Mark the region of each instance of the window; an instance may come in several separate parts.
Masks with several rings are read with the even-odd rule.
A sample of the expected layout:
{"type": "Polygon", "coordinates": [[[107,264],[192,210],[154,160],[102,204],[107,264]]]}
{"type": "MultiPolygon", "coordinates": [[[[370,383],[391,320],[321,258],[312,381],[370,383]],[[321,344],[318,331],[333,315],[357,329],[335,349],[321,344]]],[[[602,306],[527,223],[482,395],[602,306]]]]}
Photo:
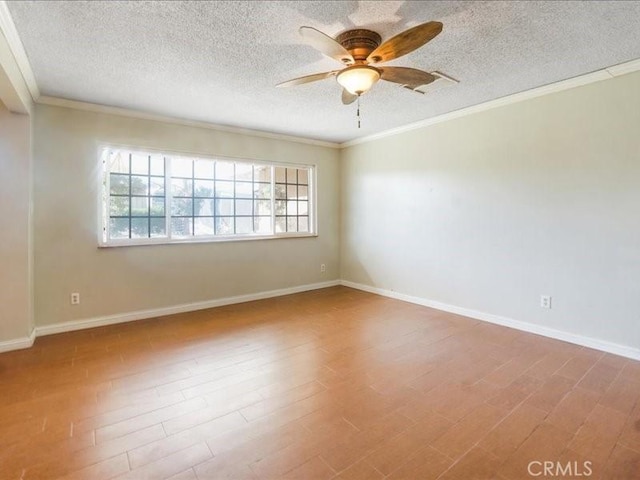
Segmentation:
{"type": "Polygon", "coordinates": [[[313,185],[314,167],[305,165],[288,165],[143,152],[117,148],[104,148],[101,153],[104,170],[102,202],[102,245],[117,245],[225,240],[314,235],[314,224],[313,185]]]}

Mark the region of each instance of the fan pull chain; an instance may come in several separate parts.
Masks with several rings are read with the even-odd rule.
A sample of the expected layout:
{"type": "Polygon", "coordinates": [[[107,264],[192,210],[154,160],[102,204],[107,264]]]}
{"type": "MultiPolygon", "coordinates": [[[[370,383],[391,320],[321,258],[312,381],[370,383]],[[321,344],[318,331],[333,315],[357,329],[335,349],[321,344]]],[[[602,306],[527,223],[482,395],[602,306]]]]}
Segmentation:
{"type": "Polygon", "coordinates": [[[358,95],[357,98],[357,119],[358,129],[362,128],[361,127],[360,116],[360,95],[358,95]]]}

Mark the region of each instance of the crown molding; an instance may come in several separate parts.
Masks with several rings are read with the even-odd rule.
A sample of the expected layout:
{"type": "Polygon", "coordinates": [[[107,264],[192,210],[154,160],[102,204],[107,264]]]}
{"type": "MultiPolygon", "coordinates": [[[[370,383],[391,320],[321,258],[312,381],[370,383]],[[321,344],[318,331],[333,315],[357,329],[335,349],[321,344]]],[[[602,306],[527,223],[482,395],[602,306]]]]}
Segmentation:
{"type": "Polygon", "coordinates": [[[27,87],[31,96],[34,101],[38,99],[40,95],[39,89],[37,85],[35,77],[22,42],[20,38],[5,0],[0,0],[0,30],[3,33],[15,60],[23,80],[27,87]]]}
{"type": "Polygon", "coordinates": [[[21,74],[8,42],[0,29],[0,102],[4,104],[10,112],[21,114],[30,114],[33,107],[33,100],[21,74]]]}
{"type": "Polygon", "coordinates": [[[640,59],[635,60],[616,65],[606,68],[606,69],[611,75],[615,77],[638,71],[640,71],[640,59]]]}
{"type": "Polygon", "coordinates": [[[304,144],[339,149],[341,144],[332,142],[289,135],[236,127],[213,124],[208,122],[191,120],[150,113],[126,108],[114,107],[62,98],[43,95],[39,97],[36,103],[40,104],[67,108],[92,112],[121,116],[158,122],[202,128],[223,132],[245,135],[256,137],[294,142],[304,144]]]}
{"type": "Polygon", "coordinates": [[[640,58],[582,75],[550,84],[524,91],[440,115],[399,127],[341,143],[340,147],[345,148],[417,129],[500,107],[558,92],[613,78],[630,73],[640,71],[640,58]]]}

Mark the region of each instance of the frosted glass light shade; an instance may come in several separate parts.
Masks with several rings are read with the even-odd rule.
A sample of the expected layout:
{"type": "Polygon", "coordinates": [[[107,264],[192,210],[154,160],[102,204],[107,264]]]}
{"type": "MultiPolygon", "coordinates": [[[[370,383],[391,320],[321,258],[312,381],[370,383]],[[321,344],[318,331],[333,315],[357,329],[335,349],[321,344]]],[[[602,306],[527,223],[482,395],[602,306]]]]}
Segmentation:
{"type": "Polygon", "coordinates": [[[375,83],[379,80],[380,74],[378,70],[372,67],[361,65],[357,65],[343,70],[337,75],[337,82],[350,93],[356,95],[360,95],[370,90],[375,83]]]}

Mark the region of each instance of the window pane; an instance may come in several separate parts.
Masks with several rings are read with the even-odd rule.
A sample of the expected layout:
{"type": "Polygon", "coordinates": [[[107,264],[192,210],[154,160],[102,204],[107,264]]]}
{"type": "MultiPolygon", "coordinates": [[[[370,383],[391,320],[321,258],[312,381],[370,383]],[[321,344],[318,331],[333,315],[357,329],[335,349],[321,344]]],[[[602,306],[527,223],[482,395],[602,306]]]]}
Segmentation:
{"type": "Polygon", "coordinates": [[[191,236],[192,232],[192,218],[171,218],[171,227],[173,236],[182,238],[191,236]]]}
{"type": "Polygon", "coordinates": [[[129,238],[129,218],[111,218],[109,227],[110,229],[110,237],[116,239],[125,238],[129,238]]]}
{"type": "Polygon", "coordinates": [[[216,217],[215,222],[216,235],[226,235],[234,233],[234,217],[216,217]]]}
{"type": "Polygon", "coordinates": [[[234,196],[234,183],[229,181],[216,181],[215,189],[215,196],[217,197],[230,198],[234,196]]]}
{"type": "Polygon", "coordinates": [[[153,216],[165,216],[165,197],[154,197],[156,198],[151,198],[151,202],[150,215],[153,216]]]}
{"type": "Polygon", "coordinates": [[[106,203],[101,210],[106,213],[109,230],[109,239],[148,238],[188,239],[196,236],[204,238],[216,235],[226,236],[259,234],[268,235],[311,231],[309,216],[313,212],[312,195],[308,185],[313,169],[257,164],[243,161],[215,160],[186,156],[165,157],[157,153],[102,149],[99,160],[104,163],[107,170],[109,189],[102,194],[106,203]]]}
{"type": "Polygon", "coordinates": [[[110,202],[110,216],[129,216],[129,197],[111,197],[110,202]]]}
{"type": "Polygon", "coordinates": [[[271,201],[269,200],[256,200],[254,205],[255,211],[255,215],[270,215],[271,213],[271,201]]]}
{"type": "Polygon", "coordinates": [[[285,215],[286,213],[286,201],[275,200],[275,211],[276,215],[285,215]]]}
{"type": "Polygon", "coordinates": [[[149,197],[131,197],[131,216],[149,216],[149,197]]]}
{"type": "Polygon", "coordinates": [[[148,218],[133,218],[131,221],[131,238],[149,238],[149,232],[148,227],[149,223],[148,218]]]}
{"type": "Polygon", "coordinates": [[[159,196],[163,196],[165,193],[165,182],[164,177],[151,177],[150,182],[150,195],[159,196]]]}
{"type": "Polygon", "coordinates": [[[147,175],[149,172],[149,158],[147,155],[137,154],[135,153],[131,155],[131,173],[136,174],[142,174],[147,175]]]}
{"type": "Polygon", "coordinates": [[[194,222],[194,236],[207,236],[215,234],[214,227],[214,217],[205,217],[203,218],[196,218],[194,222]]]}
{"type": "Polygon", "coordinates": [[[244,215],[251,216],[253,213],[253,200],[235,200],[235,209],[236,207],[235,214],[237,216],[246,216],[244,215]]]}
{"type": "Polygon", "coordinates": [[[194,197],[214,197],[214,182],[211,180],[196,180],[194,184],[194,197]]]}
{"type": "Polygon", "coordinates": [[[196,178],[209,179],[214,179],[214,166],[215,162],[211,160],[199,159],[194,161],[194,175],[196,178]]]}
{"type": "Polygon", "coordinates": [[[150,237],[162,237],[166,236],[166,229],[165,218],[151,218],[150,221],[151,226],[150,237]]]}
{"type": "Polygon", "coordinates": [[[214,216],[214,199],[196,199],[194,202],[194,216],[214,216]]]}
{"type": "Polygon", "coordinates": [[[193,190],[193,181],[189,179],[180,179],[172,178],[171,181],[172,195],[175,197],[191,197],[193,190]]]}
{"type": "Polygon", "coordinates": [[[129,195],[129,175],[110,174],[110,192],[112,195],[117,194],[129,195]]]}
{"type": "Polygon", "coordinates": [[[165,161],[164,157],[157,155],[151,155],[151,163],[150,174],[152,175],[165,176],[165,161]]]}
{"type": "Polygon", "coordinates": [[[254,194],[255,198],[267,199],[271,198],[271,185],[266,183],[253,183],[254,194]]]}
{"type": "Polygon", "coordinates": [[[275,187],[275,198],[278,199],[285,199],[286,197],[286,185],[276,184],[275,187]]]}
{"type": "Polygon", "coordinates": [[[215,199],[216,207],[215,214],[222,216],[229,216],[234,214],[234,200],[228,199],[215,199]]]}
{"type": "Polygon", "coordinates": [[[215,172],[216,180],[234,180],[234,164],[230,162],[221,162],[217,161],[215,164],[215,172]]]}
{"type": "Polygon", "coordinates": [[[266,234],[271,233],[271,217],[254,217],[254,229],[255,233],[266,234]]]}
{"type": "Polygon", "coordinates": [[[174,198],[172,202],[172,216],[192,216],[193,212],[193,208],[192,199],[186,198],[174,198]]]}
{"type": "Polygon", "coordinates": [[[252,217],[237,217],[236,220],[236,234],[249,234],[253,233],[253,221],[252,217]]]}
{"type": "Polygon", "coordinates": [[[235,177],[236,181],[252,181],[253,177],[253,166],[249,164],[236,163],[236,168],[235,177]]]}
{"type": "Polygon", "coordinates": [[[252,198],[253,194],[253,184],[246,182],[237,182],[235,186],[235,198],[252,198]]]}
{"type": "Polygon", "coordinates": [[[111,165],[110,172],[115,173],[129,173],[129,154],[122,152],[113,152],[111,158],[111,165]]]}
{"type": "Polygon", "coordinates": [[[267,166],[263,166],[256,165],[254,168],[254,182],[265,182],[270,183],[271,179],[271,167],[267,166]]]}
{"type": "Polygon", "coordinates": [[[193,171],[193,161],[187,158],[173,157],[171,161],[171,177],[182,177],[191,178],[193,171]]]}
{"type": "Polygon", "coordinates": [[[308,170],[306,169],[298,169],[298,182],[299,184],[308,185],[308,170]]]}
{"type": "Polygon", "coordinates": [[[131,195],[149,195],[149,178],[146,176],[135,176],[131,175],[131,195]]]}

